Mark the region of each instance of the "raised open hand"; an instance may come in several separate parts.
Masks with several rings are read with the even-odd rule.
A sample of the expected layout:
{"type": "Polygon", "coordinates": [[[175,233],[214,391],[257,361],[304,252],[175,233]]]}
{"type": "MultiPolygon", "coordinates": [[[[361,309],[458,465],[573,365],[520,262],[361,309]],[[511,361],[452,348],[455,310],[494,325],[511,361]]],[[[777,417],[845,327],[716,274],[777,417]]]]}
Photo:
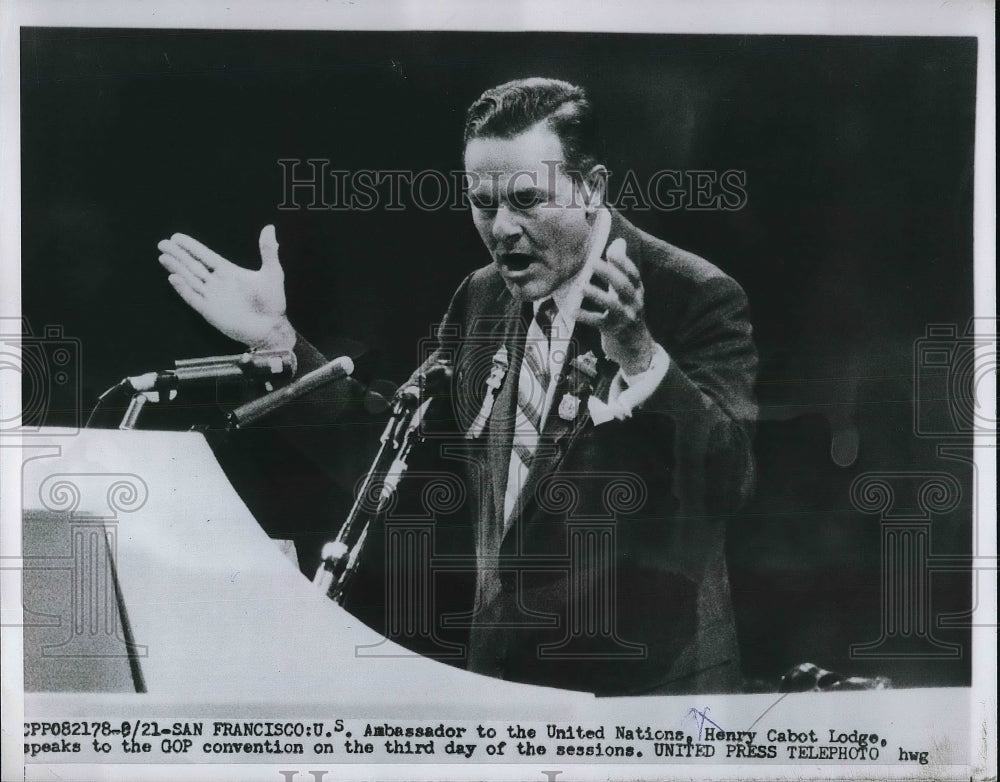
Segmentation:
{"type": "Polygon", "coordinates": [[[295,333],[286,316],[286,300],[284,288],[284,273],[278,257],[278,245],[273,225],[267,225],[261,231],[259,241],[261,268],[255,271],[234,264],[190,236],[178,233],[158,243],[160,263],[171,273],[167,279],[184,301],[205,318],[207,322],[231,338],[252,348],[277,350],[290,349],[295,345],[295,333]]]}

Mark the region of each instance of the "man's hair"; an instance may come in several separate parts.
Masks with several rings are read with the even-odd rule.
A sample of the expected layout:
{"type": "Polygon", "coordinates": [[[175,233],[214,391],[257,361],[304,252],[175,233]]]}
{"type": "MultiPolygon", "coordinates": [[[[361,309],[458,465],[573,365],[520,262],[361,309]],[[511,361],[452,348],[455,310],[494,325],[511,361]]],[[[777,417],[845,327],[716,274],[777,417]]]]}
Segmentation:
{"type": "Polygon", "coordinates": [[[564,169],[573,176],[585,176],[600,160],[599,142],[593,108],[583,88],[557,79],[534,77],[508,82],[485,91],[469,108],[465,116],[464,147],[474,138],[513,138],[544,120],[561,141],[565,160],[564,169]]]}

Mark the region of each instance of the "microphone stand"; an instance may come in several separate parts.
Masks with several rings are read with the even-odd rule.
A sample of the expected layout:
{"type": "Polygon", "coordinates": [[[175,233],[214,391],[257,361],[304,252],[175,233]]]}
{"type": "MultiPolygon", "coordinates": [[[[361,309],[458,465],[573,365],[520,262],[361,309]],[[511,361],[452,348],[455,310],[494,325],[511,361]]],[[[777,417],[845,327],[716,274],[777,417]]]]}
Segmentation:
{"type": "Polygon", "coordinates": [[[135,393],[131,398],[129,405],[118,428],[121,430],[133,430],[137,424],[139,416],[146,404],[150,401],[157,401],[150,398],[158,392],[145,392],[141,391],[135,393]]]}
{"type": "MultiPolygon", "coordinates": [[[[128,407],[118,428],[123,431],[132,430],[136,427],[140,415],[148,402],[159,403],[163,392],[155,390],[140,390],[133,393],[128,407]]],[[[172,401],[176,396],[178,391],[174,388],[164,389],[168,400],[172,401]]]]}
{"type": "Polygon", "coordinates": [[[321,556],[322,560],[313,580],[315,586],[338,604],[342,604],[346,590],[355,574],[371,525],[389,505],[408,466],[407,461],[414,445],[424,440],[421,423],[434,397],[421,398],[420,389],[411,386],[401,393],[393,405],[391,416],[380,439],[381,444],[368,472],[360,485],[356,499],[348,516],[334,540],[324,545],[321,556]]]}

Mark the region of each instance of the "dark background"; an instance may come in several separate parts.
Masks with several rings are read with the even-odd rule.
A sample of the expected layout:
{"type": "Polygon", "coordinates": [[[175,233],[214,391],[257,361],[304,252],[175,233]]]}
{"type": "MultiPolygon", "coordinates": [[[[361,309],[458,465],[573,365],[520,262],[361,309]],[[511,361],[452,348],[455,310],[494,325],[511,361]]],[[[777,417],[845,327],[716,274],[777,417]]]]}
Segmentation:
{"type": "MultiPolygon", "coordinates": [[[[586,85],[599,111],[612,181],[631,168],[642,183],[657,169],[746,171],[747,204],[739,211],[632,211],[628,218],[650,232],[704,256],[741,282],[749,295],[761,358],[758,496],[746,515],[730,526],[730,558],[748,676],[768,677],[804,660],[847,673],[889,674],[899,686],[969,683],[968,630],[933,630],[938,638],[963,645],[958,660],[851,660],[848,646],[880,637],[880,531],[878,517],[852,510],[848,487],[864,471],[949,471],[965,487],[959,508],[933,519],[932,550],[937,555],[971,551],[971,472],[935,452],[939,442],[969,443],[969,437],[915,437],[914,344],[934,322],[957,324],[960,333],[972,312],[972,183],[976,49],[974,39],[541,34],[253,32],[26,29],[22,32],[22,309],[36,336],[49,324],[79,342],[79,373],[46,405],[46,423],[74,425],[100,392],[124,376],[169,366],[178,358],[240,351],[176,298],[158,264],[156,242],[176,231],[188,232],[233,261],[257,267],[257,233],[266,222],[276,223],[293,323],[322,346],[329,336],[348,336],[378,349],[377,376],[399,381],[420,361],[417,344],[443,312],[451,292],[467,272],[489,260],[463,210],[278,211],[284,193],[280,158],[324,158],[336,169],[460,169],[463,110],[488,86],[525,75],[550,75],[586,85]]],[[[313,484],[308,464],[260,452],[253,479],[242,479],[260,516],[280,515],[272,495],[297,495],[301,510],[330,498],[313,484]]],[[[969,607],[971,585],[967,574],[932,577],[934,615],[969,607]]]]}

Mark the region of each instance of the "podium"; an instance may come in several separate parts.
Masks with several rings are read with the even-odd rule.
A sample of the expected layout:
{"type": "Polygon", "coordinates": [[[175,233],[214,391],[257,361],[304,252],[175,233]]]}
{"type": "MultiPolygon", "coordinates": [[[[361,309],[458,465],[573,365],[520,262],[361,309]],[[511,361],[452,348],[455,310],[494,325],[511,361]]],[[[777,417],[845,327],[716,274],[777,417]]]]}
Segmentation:
{"type": "Polygon", "coordinates": [[[87,430],[71,436],[56,435],[25,438],[22,475],[25,691],[30,692],[145,692],[179,698],[254,701],[337,698],[336,703],[399,704],[400,694],[419,688],[426,704],[467,702],[469,693],[523,703],[549,703],[553,690],[487,679],[419,656],[383,638],[317,591],[258,525],[225,476],[203,436],[199,433],[87,430]]]}

